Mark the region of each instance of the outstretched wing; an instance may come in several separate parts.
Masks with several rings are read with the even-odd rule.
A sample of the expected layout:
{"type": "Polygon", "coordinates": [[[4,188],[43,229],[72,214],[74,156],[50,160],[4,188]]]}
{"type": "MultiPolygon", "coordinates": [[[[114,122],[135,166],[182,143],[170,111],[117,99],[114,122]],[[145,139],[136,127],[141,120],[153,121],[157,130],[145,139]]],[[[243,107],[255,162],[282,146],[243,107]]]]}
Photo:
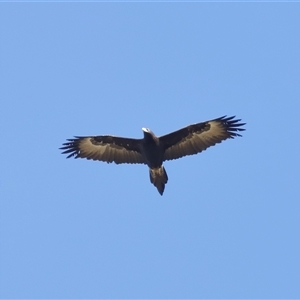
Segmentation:
{"type": "Polygon", "coordinates": [[[67,158],[73,157],[78,158],[83,158],[102,161],[110,163],[115,162],[116,164],[127,163],[138,163],[145,164],[145,161],[140,151],[141,139],[135,139],[125,138],[110,136],[93,136],[91,137],[76,137],[72,139],[68,139],[63,145],[64,146],[59,149],[64,150],[61,154],[68,154],[67,158]]]}
{"type": "Polygon", "coordinates": [[[159,139],[163,146],[165,151],[164,154],[164,160],[170,160],[179,158],[184,156],[196,154],[207,149],[207,148],[223,141],[229,138],[233,138],[241,135],[237,132],[246,130],[240,127],[246,124],[244,123],[239,123],[240,119],[234,119],[236,116],[230,117],[223,116],[219,118],[205,122],[191,125],[166,135],[160,137],[159,139]]]}

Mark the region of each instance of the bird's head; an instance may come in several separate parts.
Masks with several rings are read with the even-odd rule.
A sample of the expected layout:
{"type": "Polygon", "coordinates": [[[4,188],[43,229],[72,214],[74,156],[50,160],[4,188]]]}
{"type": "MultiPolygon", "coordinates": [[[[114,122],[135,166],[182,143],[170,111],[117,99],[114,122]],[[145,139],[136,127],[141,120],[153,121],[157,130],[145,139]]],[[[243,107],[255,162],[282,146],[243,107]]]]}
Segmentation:
{"type": "Polygon", "coordinates": [[[144,133],[144,138],[146,138],[153,137],[151,138],[155,137],[154,133],[148,128],[143,127],[142,130],[144,133]]]}
{"type": "Polygon", "coordinates": [[[142,130],[144,133],[149,133],[152,131],[148,128],[143,127],[142,130]]]}

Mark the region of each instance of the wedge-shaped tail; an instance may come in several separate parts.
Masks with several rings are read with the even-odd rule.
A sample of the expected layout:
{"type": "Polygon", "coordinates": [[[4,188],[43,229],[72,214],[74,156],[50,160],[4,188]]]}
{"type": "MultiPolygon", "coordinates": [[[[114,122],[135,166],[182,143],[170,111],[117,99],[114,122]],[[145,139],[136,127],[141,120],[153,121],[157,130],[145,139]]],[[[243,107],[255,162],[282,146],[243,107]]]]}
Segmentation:
{"type": "Polygon", "coordinates": [[[151,183],[155,186],[160,194],[163,195],[163,194],[165,187],[166,182],[167,184],[168,178],[167,174],[163,166],[159,166],[161,167],[149,169],[150,175],[150,179],[151,183]]]}

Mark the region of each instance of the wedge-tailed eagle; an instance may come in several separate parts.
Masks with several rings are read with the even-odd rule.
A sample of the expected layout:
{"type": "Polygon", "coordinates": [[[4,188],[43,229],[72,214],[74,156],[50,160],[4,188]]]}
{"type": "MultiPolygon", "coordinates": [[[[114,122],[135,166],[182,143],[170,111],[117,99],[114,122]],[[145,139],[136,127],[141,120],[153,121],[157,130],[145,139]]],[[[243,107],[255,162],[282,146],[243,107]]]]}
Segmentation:
{"type": "Polygon", "coordinates": [[[235,119],[235,116],[231,117],[224,116],[219,118],[204,122],[193,124],[163,136],[157,137],[149,128],[142,128],[144,135],[144,139],[137,139],[118,137],[109,135],[81,137],[76,136],[72,139],[68,139],[60,149],[63,150],[62,154],[68,154],[67,158],[73,157],[78,158],[83,158],[102,161],[109,163],[115,162],[117,164],[125,163],[134,164],[146,164],[149,168],[151,182],[162,196],[165,186],[168,180],[168,176],[163,165],[163,161],[177,159],[189,155],[197,154],[218,143],[230,138],[241,136],[238,132],[246,130],[242,127],[246,123],[240,123],[241,119],[235,119]]]}

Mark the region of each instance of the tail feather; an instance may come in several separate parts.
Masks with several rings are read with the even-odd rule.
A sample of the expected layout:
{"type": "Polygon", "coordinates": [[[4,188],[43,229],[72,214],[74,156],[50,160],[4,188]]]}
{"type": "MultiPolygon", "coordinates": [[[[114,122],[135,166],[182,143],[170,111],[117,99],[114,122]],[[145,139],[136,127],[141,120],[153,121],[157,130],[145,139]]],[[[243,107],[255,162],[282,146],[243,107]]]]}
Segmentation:
{"type": "Polygon", "coordinates": [[[160,194],[163,195],[163,194],[165,187],[166,182],[167,184],[168,178],[167,174],[163,166],[159,166],[161,167],[149,169],[150,173],[150,179],[151,183],[155,186],[160,194]]]}

